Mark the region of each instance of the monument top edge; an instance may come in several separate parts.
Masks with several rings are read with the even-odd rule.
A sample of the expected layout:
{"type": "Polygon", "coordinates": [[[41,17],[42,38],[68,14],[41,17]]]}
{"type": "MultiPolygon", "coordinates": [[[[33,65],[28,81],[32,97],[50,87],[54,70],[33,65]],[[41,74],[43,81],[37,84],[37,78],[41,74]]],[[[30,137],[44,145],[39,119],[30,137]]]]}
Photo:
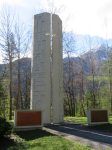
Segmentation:
{"type": "Polygon", "coordinates": [[[40,109],[16,109],[13,111],[21,111],[19,112],[26,111],[44,111],[40,109]]]}
{"type": "MultiPolygon", "coordinates": [[[[39,18],[39,14],[40,16],[44,14],[49,14],[49,15],[52,13],[47,12],[43,12],[43,13],[36,14],[33,16],[35,20],[38,16],[39,18]]],[[[55,16],[58,17],[61,21],[61,18],[56,14],[52,14],[53,15],[51,16],[55,16]]]]}
{"type": "Polygon", "coordinates": [[[62,19],[58,16],[60,15],[54,14],[52,14],[52,17],[55,16],[59,18],[60,20],[62,19]]]}
{"type": "Polygon", "coordinates": [[[34,16],[45,14],[51,14],[47,12],[42,12],[44,13],[35,14],[34,16]]]}

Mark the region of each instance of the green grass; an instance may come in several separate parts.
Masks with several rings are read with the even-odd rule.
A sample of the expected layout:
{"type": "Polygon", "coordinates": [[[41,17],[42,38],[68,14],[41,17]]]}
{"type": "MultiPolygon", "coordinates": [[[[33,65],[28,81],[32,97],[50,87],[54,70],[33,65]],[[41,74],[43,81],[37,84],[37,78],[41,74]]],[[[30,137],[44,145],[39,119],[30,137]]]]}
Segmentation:
{"type": "Polygon", "coordinates": [[[31,131],[25,131],[17,132],[12,134],[11,137],[4,137],[4,139],[0,140],[0,150],[92,150],[89,146],[82,144],[77,143],[64,138],[48,132],[45,130],[35,130],[31,131]]]}
{"type": "Polygon", "coordinates": [[[8,122],[13,123],[14,123],[14,120],[8,120],[8,122]]]}
{"type": "Polygon", "coordinates": [[[112,123],[112,116],[109,116],[109,121],[111,125],[112,123]]]}
{"type": "Polygon", "coordinates": [[[87,117],[72,117],[68,116],[70,117],[64,117],[64,121],[77,122],[83,123],[87,123],[87,117]]]}

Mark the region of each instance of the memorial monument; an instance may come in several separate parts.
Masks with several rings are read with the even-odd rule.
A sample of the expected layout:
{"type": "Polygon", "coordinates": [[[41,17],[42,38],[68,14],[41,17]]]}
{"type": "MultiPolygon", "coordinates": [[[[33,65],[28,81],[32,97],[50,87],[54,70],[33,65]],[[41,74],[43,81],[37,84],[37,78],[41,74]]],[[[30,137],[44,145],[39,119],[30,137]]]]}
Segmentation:
{"type": "Polygon", "coordinates": [[[34,15],[33,19],[33,23],[32,44],[32,50],[31,71],[31,94],[30,109],[33,110],[42,110],[43,112],[43,124],[47,124],[51,123],[51,88],[52,88],[52,92],[53,110],[53,123],[58,123],[63,122],[64,113],[63,110],[63,69],[62,48],[62,22],[58,15],[53,14],[52,17],[50,13],[42,13],[40,14],[34,15]],[[51,52],[52,54],[52,69],[51,66],[51,60],[50,62],[51,52]],[[51,70],[52,72],[52,79],[51,76],[51,70]],[[52,81],[52,86],[51,85],[51,79],[52,81]]]}

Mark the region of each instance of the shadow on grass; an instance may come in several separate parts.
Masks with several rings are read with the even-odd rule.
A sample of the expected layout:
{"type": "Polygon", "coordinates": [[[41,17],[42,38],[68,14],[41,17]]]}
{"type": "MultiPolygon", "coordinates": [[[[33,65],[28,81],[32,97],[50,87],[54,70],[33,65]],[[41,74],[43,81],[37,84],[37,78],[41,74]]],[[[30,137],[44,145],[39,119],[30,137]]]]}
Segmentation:
{"type": "Polygon", "coordinates": [[[17,145],[14,141],[14,139],[10,139],[10,137],[6,137],[2,136],[4,137],[0,137],[0,150],[7,150],[8,147],[12,146],[16,146],[17,145]]]}
{"type": "Polygon", "coordinates": [[[44,149],[45,147],[45,145],[43,145],[40,143],[36,143],[32,145],[28,143],[27,144],[27,145],[22,144],[8,148],[7,150],[27,150],[28,149],[32,150],[34,148],[38,147],[38,149],[44,149]]]}
{"type": "Polygon", "coordinates": [[[99,125],[89,126],[89,128],[94,129],[102,130],[106,132],[107,131],[108,131],[112,132],[112,124],[101,124],[103,125],[99,125]]]}
{"type": "Polygon", "coordinates": [[[16,150],[21,149],[19,150],[25,149],[29,149],[27,148],[38,146],[42,148],[43,147],[44,149],[45,145],[44,144],[44,148],[43,146],[40,141],[40,143],[33,143],[33,145],[30,145],[28,142],[27,145],[23,144],[25,143],[20,140],[20,139],[24,139],[22,140],[26,141],[30,141],[33,140],[47,136],[55,136],[57,135],[48,132],[44,130],[34,130],[30,131],[22,131],[14,132],[14,137],[16,137],[15,141],[14,138],[12,140],[11,137],[5,137],[5,136],[0,139],[0,150],[16,150]],[[19,137],[21,138],[19,139],[18,136],[19,137]]]}
{"type": "Polygon", "coordinates": [[[44,130],[36,129],[38,130],[24,131],[15,132],[16,134],[17,135],[23,139],[25,139],[25,141],[34,140],[38,138],[41,138],[47,136],[57,136],[44,130]]]}

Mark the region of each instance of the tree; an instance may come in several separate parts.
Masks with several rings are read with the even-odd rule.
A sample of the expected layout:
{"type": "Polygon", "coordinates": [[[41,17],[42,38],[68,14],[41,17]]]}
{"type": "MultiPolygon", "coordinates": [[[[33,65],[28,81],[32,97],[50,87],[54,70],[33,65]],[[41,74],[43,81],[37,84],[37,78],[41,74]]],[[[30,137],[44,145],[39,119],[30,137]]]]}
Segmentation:
{"type": "Polygon", "coordinates": [[[5,117],[6,104],[7,98],[5,90],[4,91],[2,80],[0,78],[0,116],[5,117]]]}
{"type": "Polygon", "coordinates": [[[10,67],[9,71],[10,85],[9,84],[10,88],[10,118],[8,119],[12,120],[12,84],[13,86],[12,79],[12,73],[13,67],[12,62],[15,57],[15,53],[16,47],[14,39],[13,33],[11,33],[9,38],[9,40],[7,36],[7,39],[5,49],[4,48],[5,54],[5,58],[3,58],[9,62],[9,69],[10,67]]]}
{"type": "Polygon", "coordinates": [[[9,72],[10,84],[10,114],[9,118],[11,121],[12,117],[12,62],[15,57],[15,51],[16,47],[15,45],[14,36],[12,30],[12,25],[13,21],[11,17],[12,17],[11,11],[10,7],[8,7],[4,6],[2,11],[1,22],[1,27],[0,32],[1,38],[0,36],[1,41],[0,45],[2,49],[3,53],[4,60],[9,63],[9,70],[10,74],[9,72]]]}
{"type": "Polygon", "coordinates": [[[76,42],[76,37],[73,33],[73,32],[69,33],[68,33],[64,35],[63,42],[63,48],[64,54],[65,54],[68,56],[64,59],[63,64],[63,71],[64,69],[63,78],[63,84],[64,92],[66,96],[65,95],[64,101],[65,109],[67,106],[65,105],[68,105],[69,111],[69,115],[72,116],[70,115],[74,116],[75,114],[75,96],[76,98],[75,93],[76,95],[75,90],[75,84],[74,84],[76,72],[74,68],[75,68],[74,65],[75,64],[72,59],[71,57],[70,59],[71,54],[72,54],[77,51],[76,50],[75,44],[76,42]]]}
{"type": "MultiPolygon", "coordinates": [[[[28,52],[30,43],[30,36],[28,30],[29,30],[24,23],[20,23],[19,18],[18,19],[15,25],[15,36],[17,49],[16,47],[17,60],[17,64],[16,62],[17,68],[17,75],[16,73],[17,79],[17,83],[18,81],[17,86],[18,84],[17,90],[16,105],[16,109],[23,109],[23,99],[22,94],[23,96],[22,89],[22,78],[25,78],[21,76],[24,76],[26,74],[26,78],[27,78],[27,74],[28,70],[27,69],[24,70],[27,72],[24,72],[25,74],[23,74],[22,69],[24,65],[24,61],[21,61],[22,58],[24,58],[25,54],[28,52]]],[[[26,63],[26,68],[27,68],[28,63],[27,62],[26,60],[25,65],[26,63]]],[[[26,84],[27,85],[27,79],[25,85],[26,84]]],[[[27,88],[27,86],[25,87],[27,88]]],[[[27,58],[26,59],[27,61],[27,58]]]]}
{"type": "Polygon", "coordinates": [[[112,48],[109,48],[108,45],[107,43],[107,60],[105,60],[104,64],[101,68],[101,70],[104,74],[105,72],[106,79],[105,77],[104,80],[105,82],[105,78],[107,83],[107,84],[109,88],[110,101],[111,105],[111,113],[112,111],[112,86],[111,88],[112,84],[112,76],[111,78],[112,74],[112,48]]]}
{"type": "Polygon", "coordinates": [[[12,12],[11,8],[5,5],[4,5],[2,9],[1,17],[0,34],[0,46],[3,53],[3,55],[5,62],[9,64],[9,70],[10,86],[9,84],[10,88],[10,114],[9,118],[11,121],[12,117],[12,70],[13,66],[12,65],[12,61],[14,60],[15,56],[15,52],[16,48],[15,41],[14,37],[13,30],[12,26],[14,21],[14,12],[12,12]]]}
{"type": "Polygon", "coordinates": [[[104,24],[106,31],[106,38],[105,42],[106,48],[107,59],[106,64],[108,75],[109,91],[110,98],[111,108],[111,114],[112,112],[112,92],[111,83],[112,85],[111,76],[111,62],[110,64],[111,60],[111,56],[110,54],[111,52],[111,48],[109,48],[108,43],[108,39],[107,41],[108,37],[107,30],[108,25],[107,27],[108,24],[107,23],[108,21],[106,16],[104,23],[104,24]],[[109,55],[110,55],[110,56],[109,56],[109,55]]]}

